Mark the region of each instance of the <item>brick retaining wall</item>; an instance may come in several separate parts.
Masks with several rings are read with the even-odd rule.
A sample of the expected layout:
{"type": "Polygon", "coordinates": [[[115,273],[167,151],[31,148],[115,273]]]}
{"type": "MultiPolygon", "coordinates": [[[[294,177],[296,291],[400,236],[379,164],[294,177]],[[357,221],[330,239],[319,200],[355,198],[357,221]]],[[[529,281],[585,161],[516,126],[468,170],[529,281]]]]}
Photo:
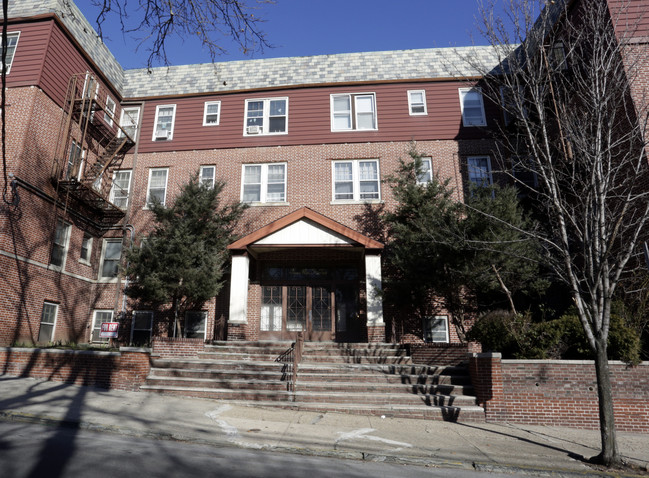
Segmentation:
{"type": "Polygon", "coordinates": [[[205,342],[203,339],[197,338],[184,338],[162,337],[154,337],[152,341],[153,354],[162,357],[197,357],[198,353],[204,351],[205,342]]]}
{"type": "Polygon", "coordinates": [[[119,352],[112,352],[2,347],[0,351],[0,374],[4,375],[26,377],[41,378],[53,381],[58,381],[80,385],[131,391],[137,391],[149,373],[150,367],[150,349],[132,348],[121,348],[119,352]]]}
{"type": "MultiPolygon", "coordinates": [[[[536,425],[565,426],[577,428],[598,429],[599,425],[595,368],[594,361],[502,360],[500,354],[474,354],[470,358],[470,371],[479,404],[484,407],[487,421],[496,422],[512,422],[536,425]]],[[[616,428],[623,431],[649,433],[649,361],[632,368],[619,361],[611,361],[609,366],[613,391],[616,428]]]]}
{"type": "Polygon", "coordinates": [[[421,344],[409,344],[409,348],[413,363],[431,365],[457,365],[467,360],[467,353],[479,352],[481,348],[480,344],[472,343],[423,343],[421,344]]]}

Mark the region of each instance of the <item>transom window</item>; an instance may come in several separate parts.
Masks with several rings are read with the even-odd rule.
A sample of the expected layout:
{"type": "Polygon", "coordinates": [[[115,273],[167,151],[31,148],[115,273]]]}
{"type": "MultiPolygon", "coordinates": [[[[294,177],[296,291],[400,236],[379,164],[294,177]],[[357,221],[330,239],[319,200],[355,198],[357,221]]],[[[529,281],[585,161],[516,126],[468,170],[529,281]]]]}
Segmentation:
{"type": "MultiPolygon", "coordinates": [[[[7,49],[6,62],[7,74],[9,74],[13,61],[19,38],[20,32],[13,33],[7,33],[7,49]]],[[[0,48],[2,44],[2,39],[0,37],[0,48]]],[[[1,65],[0,68],[1,71],[1,65]]]]}
{"type": "Polygon", "coordinates": [[[425,90],[409,90],[408,93],[408,97],[409,111],[410,115],[427,115],[427,111],[425,90]]]}
{"type": "Polygon", "coordinates": [[[174,127],[176,104],[172,105],[160,105],[156,107],[155,127],[152,141],[164,141],[173,139],[173,131],[174,127]]]}
{"type": "Polygon", "coordinates": [[[43,305],[40,328],[39,333],[38,342],[43,343],[52,342],[54,336],[54,332],[58,310],[58,304],[45,301],[43,305]]]}
{"type": "Polygon", "coordinates": [[[287,133],[288,113],[288,98],[268,98],[266,99],[252,99],[246,100],[245,107],[245,113],[244,136],[274,134],[283,134],[287,133]]]}
{"type": "Polygon", "coordinates": [[[126,209],[128,205],[131,181],[131,170],[118,170],[120,171],[115,171],[110,196],[110,201],[116,206],[122,209],[126,209]]]}
{"type": "Polygon", "coordinates": [[[146,206],[149,207],[156,201],[163,205],[165,204],[167,187],[168,169],[164,168],[159,169],[150,169],[146,206]]]}
{"type": "Polygon", "coordinates": [[[484,109],[482,93],[480,88],[460,88],[459,92],[461,109],[464,126],[486,126],[486,121],[484,109]]]}
{"type": "Polygon", "coordinates": [[[423,326],[424,330],[424,342],[429,342],[449,343],[448,316],[440,315],[441,316],[425,317],[423,326]]]}
{"type": "Polygon", "coordinates": [[[375,104],[375,93],[365,93],[361,94],[337,94],[331,95],[331,131],[372,130],[377,129],[376,111],[375,104]]]}
{"type": "MultiPolygon", "coordinates": [[[[123,107],[121,111],[120,125],[122,129],[131,139],[136,140],[137,131],[139,126],[140,106],[134,106],[136,107],[130,106],[132,107],[123,107]]],[[[122,131],[118,131],[118,136],[122,137],[123,135],[122,131]]]]}
{"type": "Polygon", "coordinates": [[[353,160],[351,161],[337,161],[333,162],[333,197],[334,201],[361,201],[376,200],[380,199],[378,160],[353,160]]]}
{"type": "Polygon", "coordinates": [[[204,107],[204,111],[203,126],[219,125],[220,117],[220,101],[216,101],[212,102],[205,102],[204,107]]]}
{"type": "Polygon", "coordinates": [[[470,182],[480,187],[490,186],[492,183],[492,177],[490,160],[489,156],[478,156],[476,157],[468,157],[467,160],[468,178],[470,182]]]}
{"type": "Polygon", "coordinates": [[[242,202],[258,202],[262,203],[277,202],[286,202],[286,169],[287,165],[283,163],[243,165],[242,198],[242,202]]]}
{"type": "Polygon", "coordinates": [[[201,184],[211,189],[214,185],[215,179],[215,166],[200,166],[200,173],[199,180],[201,184]]]}

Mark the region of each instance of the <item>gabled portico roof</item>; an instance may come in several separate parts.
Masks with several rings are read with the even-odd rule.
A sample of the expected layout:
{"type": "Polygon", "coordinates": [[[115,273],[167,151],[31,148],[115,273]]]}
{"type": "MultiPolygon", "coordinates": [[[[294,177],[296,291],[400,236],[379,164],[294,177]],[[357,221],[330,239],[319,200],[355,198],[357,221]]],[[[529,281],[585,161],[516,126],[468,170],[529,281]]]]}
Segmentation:
{"type": "Polygon", "coordinates": [[[384,248],[383,244],[364,235],[307,207],[303,207],[241,238],[228,246],[231,251],[242,251],[253,245],[269,245],[268,238],[275,237],[280,237],[279,233],[283,230],[302,224],[329,236],[329,240],[325,242],[292,242],[291,246],[299,244],[316,246],[321,245],[343,245],[361,247],[367,249],[380,250],[384,248]]]}

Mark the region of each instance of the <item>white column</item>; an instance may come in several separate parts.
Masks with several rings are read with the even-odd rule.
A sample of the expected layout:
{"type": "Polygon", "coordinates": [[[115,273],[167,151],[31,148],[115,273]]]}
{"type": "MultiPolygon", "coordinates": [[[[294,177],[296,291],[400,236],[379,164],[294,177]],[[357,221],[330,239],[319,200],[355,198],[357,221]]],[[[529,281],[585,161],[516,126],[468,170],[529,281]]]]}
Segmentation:
{"type": "Polygon", "coordinates": [[[243,324],[247,323],[247,307],[248,293],[249,271],[249,259],[247,255],[233,255],[232,261],[230,290],[229,323],[238,324],[243,324]]]}
{"type": "Polygon", "coordinates": [[[367,309],[367,326],[379,326],[384,325],[382,301],[380,294],[382,287],[382,279],[380,255],[376,254],[366,254],[365,258],[367,309]]]}

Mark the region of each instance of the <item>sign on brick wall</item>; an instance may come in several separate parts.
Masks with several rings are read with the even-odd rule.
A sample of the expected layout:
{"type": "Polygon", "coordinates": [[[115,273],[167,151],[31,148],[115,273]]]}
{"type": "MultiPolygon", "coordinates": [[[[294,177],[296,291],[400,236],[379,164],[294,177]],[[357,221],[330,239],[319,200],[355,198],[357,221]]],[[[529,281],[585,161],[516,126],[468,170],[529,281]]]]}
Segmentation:
{"type": "Polygon", "coordinates": [[[100,335],[101,338],[117,338],[118,336],[119,323],[115,322],[105,322],[101,324],[100,335]]]}

